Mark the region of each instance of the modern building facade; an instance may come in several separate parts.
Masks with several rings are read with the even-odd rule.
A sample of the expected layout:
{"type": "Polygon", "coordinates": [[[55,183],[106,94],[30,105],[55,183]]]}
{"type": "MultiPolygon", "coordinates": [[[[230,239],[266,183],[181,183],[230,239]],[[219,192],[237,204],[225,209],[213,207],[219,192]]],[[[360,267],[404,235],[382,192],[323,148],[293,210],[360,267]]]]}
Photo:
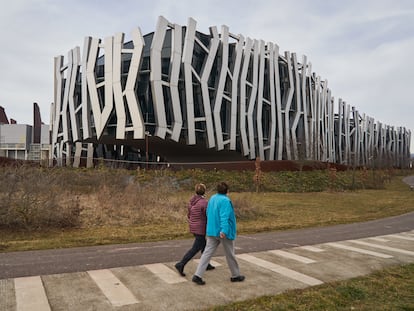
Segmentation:
{"type": "Polygon", "coordinates": [[[28,160],[48,163],[49,159],[50,145],[50,138],[49,125],[43,124],[41,120],[39,107],[37,103],[33,103],[33,107],[34,125],[19,124],[13,119],[8,119],[3,107],[0,107],[0,157],[4,157],[19,160],[28,160]]]}
{"type": "Polygon", "coordinates": [[[312,71],[312,65],[304,55],[300,58],[294,53],[280,51],[277,44],[233,34],[227,26],[211,27],[207,35],[196,30],[196,21],[190,18],[186,27],[172,23],[160,16],[155,31],[143,36],[139,28],[132,30],[132,40],[124,42],[125,36],[122,32],[104,39],[85,37],[83,49],[76,47],[68,52],[67,57],[59,56],[55,58],[55,95],[51,119],[52,144],[51,163],[79,166],[81,158],[85,158],[89,167],[94,157],[135,160],[149,157],[148,152],[163,161],[174,162],[234,161],[260,158],[264,160],[314,160],[356,166],[408,167],[410,157],[410,130],[403,127],[386,125],[360,112],[340,98],[336,102],[326,81],[312,71]]]}

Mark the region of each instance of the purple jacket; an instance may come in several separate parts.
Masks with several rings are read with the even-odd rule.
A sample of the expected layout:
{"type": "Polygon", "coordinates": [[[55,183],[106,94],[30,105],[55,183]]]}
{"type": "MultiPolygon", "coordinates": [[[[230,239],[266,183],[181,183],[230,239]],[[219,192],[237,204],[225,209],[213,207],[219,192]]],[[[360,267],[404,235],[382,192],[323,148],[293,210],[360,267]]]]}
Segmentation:
{"type": "Polygon", "coordinates": [[[191,233],[201,235],[205,235],[206,231],[206,225],[207,219],[206,215],[207,201],[204,196],[198,195],[194,195],[190,200],[188,208],[188,214],[187,214],[189,225],[189,229],[191,233]]]}

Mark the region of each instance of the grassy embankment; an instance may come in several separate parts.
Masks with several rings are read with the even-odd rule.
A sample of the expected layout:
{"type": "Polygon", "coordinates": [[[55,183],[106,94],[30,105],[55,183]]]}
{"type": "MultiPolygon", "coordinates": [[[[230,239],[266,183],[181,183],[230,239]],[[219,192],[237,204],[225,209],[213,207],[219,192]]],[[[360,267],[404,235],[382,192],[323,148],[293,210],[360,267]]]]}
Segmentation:
{"type": "Polygon", "coordinates": [[[244,234],[357,222],[392,216],[414,211],[414,194],[395,172],[337,172],[333,177],[331,172],[292,172],[264,173],[260,185],[260,192],[255,192],[256,186],[253,181],[253,172],[207,172],[196,170],[175,172],[163,171],[142,171],[138,172],[102,170],[78,170],[64,169],[42,170],[22,167],[10,168],[8,172],[2,171],[0,181],[1,197],[0,204],[0,251],[13,251],[136,242],[190,238],[187,229],[186,214],[187,202],[193,193],[192,188],[195,183],[201,181],[206,183],[209,190],[207,197],[214,193],[214,185],[221,180],[227,180],[231,187],[230,195],[233,200],[238,218],[238,233],[244,234]]]}

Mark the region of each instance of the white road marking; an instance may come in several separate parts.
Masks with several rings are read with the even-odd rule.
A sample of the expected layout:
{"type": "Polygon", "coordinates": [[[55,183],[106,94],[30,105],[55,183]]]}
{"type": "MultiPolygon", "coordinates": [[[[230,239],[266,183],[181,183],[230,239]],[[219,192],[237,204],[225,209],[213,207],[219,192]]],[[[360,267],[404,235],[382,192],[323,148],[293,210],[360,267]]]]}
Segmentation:
{"type": "Polygon", "coordinates": [[[188,281],[183,277],[178,275],[176,271],[171,269],[164,264],[160,263],[157,263],[153,264],[148,264],[143,266],[153,273],[158,277],[164,281],[169,284],[172,284],[186,282],[188,281]]]}
{"type": "Polygon", "coordinates": [[[399,234],[395,234],[393,235],[388,235],[388,237],[392,237],[393,238],[405,240],[414,241],[414,237],[410,236],[406,236],[399,234]]]}
{"type": "Polygon", "coordinates": [[[379,245],[357,240],[351,240],[349,241],[358,244],[375,248],[377,248],[390,251],[404,254],[414,256],[414,252],[397,248],[390,247],[386,246],[379,245]]]}
{"type": "Polygon", "coordinates": [[[323,282],[317,279],[301,273],[287,268],[273,263],[253,256],[248,254],[241,254],[236,256],[238,258],[251,263],[270,270],[277,273],[287,277],[301,282],[312,286],[317,285],[323,284],[323,282]]]}
{"type": "Polygon", "coordinates": [[[317,262],[315,260],[302,256],[301,256],[291,253],[281,250],[272,250],[268,252],[274,254],[276,254],[275,255],[290,259],[296,260],[296,261],[307,264],[313,263],[317,262]]]}
{"type": "Polygon", "coordinates": [[[326,245],[338,248],[352,251],[364,254],[372,255],[373,256],[383,258],[392,258],[393,256],[386,254],[375,252],[363,249],[345,245],[337,243],[326,243],[326,245]]]}
{"type": "Polygon", "coordinates": [[[150,249],[163,248],[180,247],[178,246],[172,245],[174,246],[166,245],[157,245],[153,246],[143,246],[127,247],[123,247],[112,249],[107,251],[108,253],[112,253],[122,251],[134,251],[140,249],[150,249]]]}
{"type": "MultiPolygon", "coordinates": [[[[216,261],[212,260],[210,260],[210,264],[215,267],[222,266],[222,264],[216,261]]],[[[200,261],[200,259],[194,259],[194,263],[195,262],[198,264],[200,261]]]]}
{"type": "Polygon", "coordinates": [[[136,298],[130,291],[111,271],[107,269],[101,270],[93,270],[87,272],[110,302],[113,306],[118,307],[126,305],[135,304],[140,302],[136,298]]]}
{"type": "Polygon", "coordinates": [[[324,250],[320,248],[312,246],[302,246],[298,247],[298,248],[313,252],[317,253],[322,252],[324,252],[324,250]]]}
{"type": "Polygon", "coordinates": [[[389,240],[383,238],[377,237],[371,237],[368,239],[380,242],[389,242],[389,240]]]}
{"type": "Polygon", "coordinates": [[[16,307],[17,311],[47,311],[51,310],[40,276],[34,276],[30,277],[23,277],[14,279],[15,292],[16,302],[16,307]]]}

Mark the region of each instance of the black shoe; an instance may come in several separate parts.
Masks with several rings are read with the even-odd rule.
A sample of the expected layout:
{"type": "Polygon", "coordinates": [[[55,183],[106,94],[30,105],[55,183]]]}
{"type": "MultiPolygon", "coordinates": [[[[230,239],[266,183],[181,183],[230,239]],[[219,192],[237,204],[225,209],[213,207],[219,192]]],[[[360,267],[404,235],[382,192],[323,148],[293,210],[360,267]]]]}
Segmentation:
{"type": "Polygon", "coordinates": [[[245,276],[241,275],[240,275],[236,277],[231,277],[231,282],[241,282],[245,280],[245,276]]]}
{"type": "Polygon", "coordinates": [[[207,270],[213,270],[216,268],[210,264],[209,263],[206,269],[207,270]]]}
{"type": "Polygon", "coordinates": [[[199,285],[205,285],[205,281],[201,280],[203,279],[199,277],[200,276],[194,275],[192,279],[192,281],[199,285]]]}
{"type": "Polygon", "coordinates": [[[183,277],[187,275],[183,272],[184,270],[184,265],[180,263],[176,263],[178,264],[175,264],[175,267],[181,276],[183,276],[183,277]]]}

